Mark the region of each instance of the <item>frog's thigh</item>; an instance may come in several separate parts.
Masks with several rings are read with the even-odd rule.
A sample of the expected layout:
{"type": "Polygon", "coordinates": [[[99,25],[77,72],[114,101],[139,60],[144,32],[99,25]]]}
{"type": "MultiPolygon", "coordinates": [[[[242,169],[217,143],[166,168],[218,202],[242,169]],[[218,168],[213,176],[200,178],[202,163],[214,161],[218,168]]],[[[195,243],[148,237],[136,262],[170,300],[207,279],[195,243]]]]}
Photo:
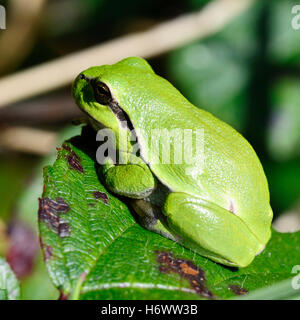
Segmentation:
{"type": "Polygon", "coordinates": [[[263,246],[259,243],[257,239],[242,220],[234,214],[208,201],[183,193],[170,193],[166,200],[162,211],[166,215],[169,227],[183,239],[183,244],[200,253],[216,261],[229,265],[242,267],[248,265],[263,246]],[[200,246],[200,250],[196,249],[200,246]]]}
{"type": "Polygon", "coordinates": [[[139,199],[143,198],[147,196],[152,192],[155,187],[155,179],[147,165],[141,161],[137,164],[123,164],[115,165],[111,160],[107,160],[100,168],[101,175],[105,183],[109,190],[117,194],[128,197],[132,198],[139,199]]]}

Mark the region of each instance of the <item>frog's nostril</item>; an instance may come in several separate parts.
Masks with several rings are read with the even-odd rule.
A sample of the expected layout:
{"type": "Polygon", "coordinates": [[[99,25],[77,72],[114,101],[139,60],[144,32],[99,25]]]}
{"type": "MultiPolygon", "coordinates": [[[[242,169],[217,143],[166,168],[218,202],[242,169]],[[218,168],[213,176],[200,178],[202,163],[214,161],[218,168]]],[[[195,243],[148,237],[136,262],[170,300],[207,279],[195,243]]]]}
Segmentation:
{"type": "Polygon", "coordinates": [[[89,84],[92,79],[91,78],[84,75],[85,74],[81,74],[80,73],[79,78],[88,82],[89,84]]]}

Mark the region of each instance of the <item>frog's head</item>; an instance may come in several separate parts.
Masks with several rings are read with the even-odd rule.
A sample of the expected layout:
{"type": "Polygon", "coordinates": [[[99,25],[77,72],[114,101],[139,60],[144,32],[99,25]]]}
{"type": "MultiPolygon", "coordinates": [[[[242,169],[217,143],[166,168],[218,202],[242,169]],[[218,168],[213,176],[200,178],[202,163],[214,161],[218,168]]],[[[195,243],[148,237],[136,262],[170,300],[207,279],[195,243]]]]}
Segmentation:
{"type": "Polygon", "coordinates": [[[122,108],[118,100],[119,97],[127,93],[130,80],[136,75],[141,73],[148,73],[155,74],[150,66],[144,59],[136,57],[129,57],[115,64],[92,67],[80,73],[74,81],[72,90],[74,99],[79,107],[83,111],[89,116],[94,127],[105,127],[111,129],[116,133],[120,124],[127,125],[127,129],[132,129],[128,115],[122,108]]]}

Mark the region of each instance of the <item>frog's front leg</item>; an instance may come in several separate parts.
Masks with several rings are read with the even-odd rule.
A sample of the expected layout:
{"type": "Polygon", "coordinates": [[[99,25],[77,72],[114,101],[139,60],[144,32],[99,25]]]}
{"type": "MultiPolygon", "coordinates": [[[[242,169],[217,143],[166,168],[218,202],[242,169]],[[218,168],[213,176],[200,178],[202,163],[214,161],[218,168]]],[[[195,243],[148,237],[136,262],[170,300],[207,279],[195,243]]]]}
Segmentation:
{"type": "Polygon", "coordinates": [[[181,238],[180,243],[185,246],[217,262],[231,266],[243,267],[247,266],[264,247],[241,219],[236,215],[217,205],[202,199],[183,193],[170,193],[165,202],[163,208],[163,212],[166,216],[168,227],[181,238]]]}
{"type": "Polygon", "coordinates": [[[100,171],[101,177],[109,190],[119,195],[129,197],[129,198],[140,199],[144,198],[151,194],[156,185],[156,180],[149,168],[143,160],[135,156],[126,154],[125,156],[131,159],[131,162],[124,164],[115,164],[110,158],[106,158],[105,163],[100,166],[100,171]]]}

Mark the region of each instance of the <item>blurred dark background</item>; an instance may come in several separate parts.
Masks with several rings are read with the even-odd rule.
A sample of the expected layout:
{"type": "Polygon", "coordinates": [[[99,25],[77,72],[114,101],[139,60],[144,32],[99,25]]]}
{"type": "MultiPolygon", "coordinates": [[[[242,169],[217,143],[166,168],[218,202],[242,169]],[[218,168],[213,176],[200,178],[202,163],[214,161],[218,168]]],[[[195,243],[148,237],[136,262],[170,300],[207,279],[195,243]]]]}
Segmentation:
{"type": "MultiPolygon", "coordinates": [[[[300,229],[300,30],[292,29],[292,7],[300,2],[284,0],[257,1],[250,9],[243,13],[215,35],[199,40],[148,60],[156,72],[169,80],[193,103],[229,123],[246,137],[255,149],[263,164],[269,183],[273,210],[278,231],[291,231],[300,229]]],[[[29,299],[54,297],[55,293],[49,281],[39,254],[36,223],[37,199],[42,189],[42,167],[53,160],[55,146],[60,141],[80,132],[80,128],[71,126],[72,119],[79,117],[80,113],[72,100],[69,86],[50,93],[11,105],[0,109],[0,255],[5,256],[21,280],[24,297],[29,299]],[[3,132],[20,127],[31,128],[55,134],[52,152],[43,149],[41,144],[40,152],[30,146],[14,146],[3,132]]],[[[16,72],[114,38],[133,32],[145,30],[159,23],[186,13],[199,10],[210,1],[198,0],[151,0],[133,0],[129,1],[113,0],[64,0],[30,1],[13,0],[0,2],[7,10],[7,30],[0,30],[0,78],[16,72]],[[10,31],[12,36],[5,36],[10,31]]]]}

